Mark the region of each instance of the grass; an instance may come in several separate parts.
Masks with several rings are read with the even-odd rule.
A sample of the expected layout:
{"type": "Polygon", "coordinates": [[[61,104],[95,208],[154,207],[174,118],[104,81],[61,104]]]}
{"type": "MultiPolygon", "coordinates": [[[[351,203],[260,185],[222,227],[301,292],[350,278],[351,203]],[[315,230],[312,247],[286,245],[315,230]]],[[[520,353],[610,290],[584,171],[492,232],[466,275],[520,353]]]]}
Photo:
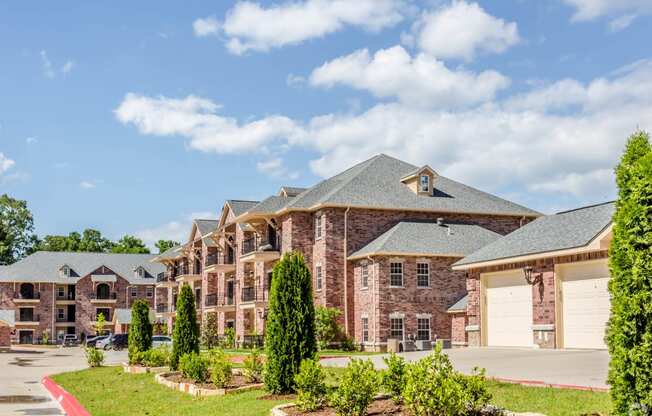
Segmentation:
{"type": "MultiPolygon", "coordinates": [[[[351,351],[347,351],[332,349],[322,350],[317,353],[318,357],[353,356],[378,355],[376,354],[383,354],[379,352],[351,351]]],[[[234,349],[225,349],[223,350],[226,354],[231,355],[248,355],[251,353],[251,349],[241,348],[236,348],[234,349]]],[[[264,354],[264,350],[260,350],[262,356],[264,354]]]]}
{"type": "MultiPolygon", "coordinates": [[[[272,407],[283,402],[256,399],[266,393],[260,391],[250,392],[220,397],[209,397],[197,399],[155,383],[151,374],[134,375],[124,373],[121,367],[103,367],[51,376],[54,380],[75,396],[93,416],[124,415],[190,416],[209,414],[213,416],[231,415],[252,416],[267,416],[272,407]]],[[[489,381],[488,385],[493,397],[492,403],[516,412],[537,412],[552,416],[578,415],[596,413],[607,415],[611,408],[609,395],[605,393],[522,386],[518,385],[489,381]]],[[[328,377],[326,381],[330,386],[335,386],[344,370],[340,368],[327,368],[328,377]]]]}

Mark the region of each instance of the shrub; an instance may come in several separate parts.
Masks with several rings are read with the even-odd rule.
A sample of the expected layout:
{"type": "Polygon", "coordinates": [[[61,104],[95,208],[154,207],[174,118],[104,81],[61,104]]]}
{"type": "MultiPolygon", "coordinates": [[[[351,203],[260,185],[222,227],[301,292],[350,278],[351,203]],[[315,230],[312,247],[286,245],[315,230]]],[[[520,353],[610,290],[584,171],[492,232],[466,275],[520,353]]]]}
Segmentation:
{"type": "Polygon", "coordinates": [[[337,389],[332,396],[330,402],[331,406],[336,409],[337,414],[341,416],[365,416],[368,408],[378,391],[379,377],[370,360],[364,360],[352,359],[348,365],[343,375],[340,383],[337,389]]]}
{"type": "Polygon", "coordinates": [[[217,313],[207,313],[204,320],[202,325],[201,336],[201,343],[205,348],[210,349],[215,347],[218,343],[219,337],[217,331],[217,313]]]}
{"type": "Polygon", "coordinates": [[[342,339],[340,342],[340,349],[343,351],[354,351],[356,350],[356,346],[353,338],[345,335],[342,335],[342,339]]]}
{"type": "Polygon", "coordinates": [[[227,327],[224,331],[223,348],[234,348],[235,346],[235,332],[234,328],[227,327]]]}
{"type": "Polygon", "coordinates": [[[149,304],[144,300],[136,300],[133,304],[131,310],[132,317],[128,337],[128,354],[129,362],[133,364],[137,359],[138,354],[152,348],[152,333],[153,329],[149,319],[149,304]]]}
{"type": "Polygon", "coordinates": [[[339,309],[320,306],[315,307],[315,333],[319,349],[322,350],[326,348],[331,344],[336,341],[341,331],[338,320],[342,313],[339,309]]]}
{"type": "Polygon", "coordinates": [[[208,360],[201,355],[195,352],[183,354],[179,361],[179,369],[184,377],[192,380],[198,383],[204,383],[208,378],[208,360]]]}
{"type": "Polygon", "coordinates": [[[381,373],[382,383],[385,390],[390,393],[394,402],[398,404],[402,402],[402,392],[405,381],[406,363],[403,357],[399,356],[392,352],[388,357],[384,358],[383,359],[388,368],[381,373]]]}
{"type": "Polygon", "coordinates": [[[161,347],[157,348],[154,348],[140,353],[138,359],[140,364],[149,367],[162,367],[168,365],[170,356],[170,350],[166,347],[161,347]]]}
{"type": "Polygon", "coordinates": [[[174,338],[172,353],[170,359],[170,368],[176,370],[179,363],[179,359],[182,355],[194,352],[199,353],[198,327],[194,296],[191,288],[187,285],[183,285],[177,300],[177,312],[174,327],[173,340],[174,338]]]}
{"type": "Polygon", "coordinates": [[[464,392],[467,414],[475,415],[479,415],[482,411],[489,403],[492,397],[492,396],[488,389],[485,376],[485,370],[475,367],[472,372],[471,376],[460,375],[458,380],[461,384],[464,392]]]}
{"type": "Polygon", "coordinates": [[[243,374],[250,383],[257,383],[263,380],[263,376],[264,364],[262,358],[258,349],[254,348],[251,352],[243,361],[243,374]]]}
{"type": "Polygon", "coordinates": [[[652,409],[652,310],[652,226],[652,150],[648,133],[636,132],[630,137],[620,163],[616,169],[616,182],[619,190],[614,218],[613,235],[609,253],[609,266],[612,278],[609,283],[611,298],[611,316],[608,326],[606,339],[611,357],[608,380],[615,414],[645,414],[644,408],[652,409]]]}
{"type": "Polygon", "coordinates": [[[89,367],[99,367],[103,365],[104,359],[104,352],[98,349],[94,348],[85,348],[85,353],[87,361],[89,367]]]}
{"type": "Polygon", "coordinates": [[[301,362],[299,373],[295,377],[295,382],[297,393],[297,404],[300,409],[304,411],[314,411],[322,407],[325,401],[327,389],[324,381],[326,374],[317,360],[308,359],[301,362]]]}
{"type": "Polygon", "coordinates": [[[314,307],[312,297],[312,279],[310,271],[306,265],[302,254],[298,252],[291,252],[285,254],[281,260],[274,266],[269,303],[269,313],[266,325],[265,349],[267,354],[265,378],[266,387],[269,391],[276,394],[294,391],[294,376],[298,373],[301,362],[305,359],[314,358],[316,346],[314,323],[314,307]]]}
{"type": "Polygon", "coordinates": [[[222,350],[213,350],[210,352],[211,380],[216,387],[225,388],[229,384],[232,378],[232,371],[233,365],[226,355],[222,350]]]}

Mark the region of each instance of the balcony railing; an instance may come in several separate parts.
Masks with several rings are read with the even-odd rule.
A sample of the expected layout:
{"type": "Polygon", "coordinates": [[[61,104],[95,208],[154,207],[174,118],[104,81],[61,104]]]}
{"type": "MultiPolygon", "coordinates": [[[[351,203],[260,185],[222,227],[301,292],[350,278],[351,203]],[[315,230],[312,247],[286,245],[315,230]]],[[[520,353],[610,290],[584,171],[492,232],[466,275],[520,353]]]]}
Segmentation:
{"type": "Polygon", "coordinates": [[[256,301],[258,302],[266,300],[266,294],[265,290],[261,287],[243,287],[241,294],[241,302],[251,302],[256,301]]]}
{"type": "MultiPolygon", "coordinates": [[[[156,306],[156,312],[159,313],[166,313],[170,311],[168,304],[159,304],[157,305],[156,306]]],[[[172,311],[174,311],[174,305],[172,308],[172,311]]]]}
{"type": "Polygon", "coordinates": [[[207,294],[205,298],[205,306],[208,307],[212,307],[217,305],[217,294],[207,294]]]}
{"type": "Polygon", "coordinates": [[[221,253],[211,253],[206,256],[205,262],[205,267],[216,265],[230,265],[234,264],[234,259],[232,255],[225,254],[221,253]]]}
{"type": "Polygon", "coordinates": [[[176,277],[184,275],[197,275],[201,274],[201,267],[191,267],[188,265],[183,264],[185,265],[180,265],[175,268],[176,276],[175,274],[176,277]]]}
{"type": "Polygon", "coordinates": [[[175,281],[176,274],[170,271],[164,271],[166,272],[162,272],[157,275],[157,283],[169,282],[170,281],[175,281]]]}
{"type": "Polygon", "coordinates": [[[18,322],[39,322],[40,320],[40,315],[26,314],[20,314],[19,317],[18,322]]]}
{"type": "Polygon", "coordinates": [[[281,251],[281,240],[278,236],[274,239],[266,237],[262,238],[258,236],[254,236],[246,239],[242,241],[241,248],[241,255],[244,255],[259,251],[281,251]]]}
{"type": "Polygon", "coordinates": [[[117,298],[117,294],[116,292],[112,292],[107,295],[104,294],[100,295],[94,293],[90,295],[90,299],[93,300],[116,300],[117,298]]]}
{"type": "Polygon", "coordinates": [[[40,292],[35,292],[31,294],[21,294],[20,292],[16,292],[15,294],[14,292],[14,299],[23,300],[36,300],[40,299],[40,292]]]}
{"type": "Polygon", "coordinates": [[[75,300],[75,293],[68,293],[61,296],[57,295],[56,299],[61,301],[70,300],[75,300]]]}
{"type": "Polygon", "coordinates": [[[75,318],[74,316],[70,317],[66,316],[62,317],[57,316],[56,318],[56,322],[61,323],[61,322],[68,323],[73,323],[75,322],[75,318]]]}
{"type": "Polygon", "coordinates": [[[222,302],[221,302],[223,306],[231,306],[235,304],[235,300],[233,296],[227,296],[223,298],[222,302]]]}

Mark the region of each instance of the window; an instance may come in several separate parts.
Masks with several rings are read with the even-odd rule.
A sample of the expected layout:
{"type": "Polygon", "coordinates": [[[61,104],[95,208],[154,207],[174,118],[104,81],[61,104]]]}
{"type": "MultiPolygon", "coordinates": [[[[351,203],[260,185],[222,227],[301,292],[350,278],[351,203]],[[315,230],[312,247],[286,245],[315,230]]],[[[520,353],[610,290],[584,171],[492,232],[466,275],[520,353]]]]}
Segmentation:
{"type": "Polygon", "coordinates": [[[403,340],[403,335],[404,331],[403,328],[403,324],[404,322],[402,317],[398,317],[393,318],[390,318],[390,338],[392,339],[396,339],[403,340]]]}
{"type": "Polygon", "coordinates": [[[424,318],[417,318],[417,340],[430,341],[430,318],[426,317],[424,318]]]}
{"type": "Polygon", "coordinates": [[[397,262],[391,262],[390,265],[390,287],[403,287],[403,263],[397,262]]]}
{"type": "Polygon", "coordinates": [[[362,342],[368,342],[369,340],[369,322],[368,317],[363,317],[361,318],[362,336],[362,342]]]}
{"type": "Polygon", "coordinates": [[[417,287],[430,287],[429,270],[429,263],[417,263],[417,287]]]}
{"type": "Polygon", "coordinates": [[[65,291],[65,287],[63,286],[58,286],[57,289],[57,297],[60,298],[65,298],[66,296],[65,291]]]}
{"type": "Polygon", "coordinates": [[[363,265],[361,269],[361,287],[363,288],[367,288],[368,286],[368,267],[367,265],[363,265]]]}
{"type": "Polygon", "coordinates": [[[146,297],[151,298],[153,297],[153,293],[154,291],[152,287],[150,286],[149,285],[146,289],[146,297]]]}
{"type": "Polygon", "coordinates": [[[64,277],[69,277],[70,275],[70,268],[67,266],[63,266],[61,270],[64,277]]]}
{"type": "Polygon", "coordinates": [[[137,297],[138,295],[138,288],[136,287],[132,287],[131,290],[131,297],[137,297]]]}
{"type": "Polygon", "coordinates": [[[319,239],[322,238],[323,232],[323,228],[322,230],[323,224],[323,215],[320,214],[315,217],[315,239],[319,239]]]}
{"type": "Polygon", "coordinates": [[[57,319],[61,320],[65,319],[65,312],[63,308],[58,308],[57,311],[57,319]]]}
{"type": "Polygon", "coordinates": [[[430,177],[427,175],[421,175],[420,178],[420,191],[423,192],[429,192],[429,183],[430,177]]]}
{"type": "Polygon", "coordinates": [[[145,269],[141,267],[140,266],[137,270],[137,274],[139,278],[145,278],[145,269]]]}
{"type": "Polygon", "coordinates": [[[316,281],[315,286],[317,291],[321,290],[322,288],[322,267],[321,265],[317,265],[315,269],[315,277],[316,281]]]}

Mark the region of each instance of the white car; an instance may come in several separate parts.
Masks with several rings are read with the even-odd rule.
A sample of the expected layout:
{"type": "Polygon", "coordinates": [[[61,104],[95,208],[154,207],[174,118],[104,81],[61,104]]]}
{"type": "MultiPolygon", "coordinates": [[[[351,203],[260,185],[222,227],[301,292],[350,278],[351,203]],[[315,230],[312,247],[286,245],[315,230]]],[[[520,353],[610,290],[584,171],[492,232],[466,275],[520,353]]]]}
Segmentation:
{"type": "Polygon", "coordinates": [[[98,349],[104,350],[109,344],[111,340],[111,334],[109,334],[109,335],[97,340],[95,343],[95,348],[98,349]]]}
{"type": "Polygon", "coordinates": [[[163,347],[163,346],[171,348],[173,343],[172,338],[168,336],[158,335],[154,335],[152,338],[152,344],[153,348],[163,347]]]}

